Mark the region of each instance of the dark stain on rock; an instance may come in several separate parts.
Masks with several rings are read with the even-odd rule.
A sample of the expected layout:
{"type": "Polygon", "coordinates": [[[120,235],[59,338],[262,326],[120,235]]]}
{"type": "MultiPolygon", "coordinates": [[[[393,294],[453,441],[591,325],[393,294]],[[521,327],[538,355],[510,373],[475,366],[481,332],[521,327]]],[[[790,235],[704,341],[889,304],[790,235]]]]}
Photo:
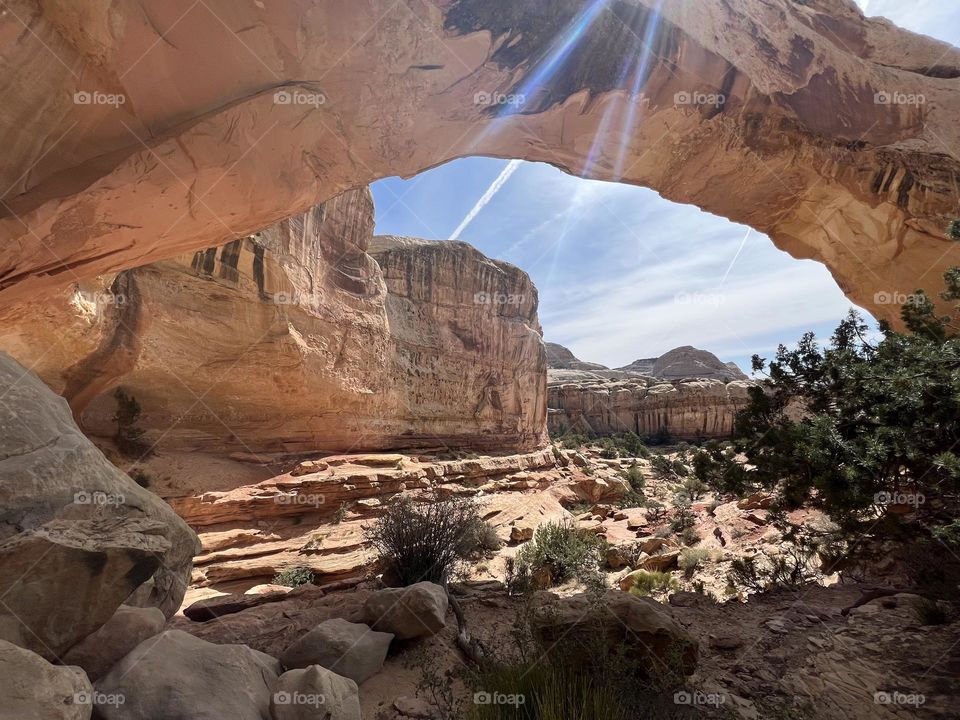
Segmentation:
{"type": "Polygon", "coordinates": [[[909,203],[910,191],[913,187],[915,183],[914,177],[909,168],[905,168],[905,172],[898,189],[897,204],[900,207],[906,209],[909,203]]]}
{"type": "Polygon", "coordinates": [[[443,69],[445,66],[441,64],[422,64],[420,65],[413,65],[409,66],[409,70],[423,70],[427,71],[443,69]]]}
{"type": "Polygon", "coordinates": [[[252,266],[254,280],[257,286],[259,295],[261,300],[266,299],[265,290],[264,255],[264,249],[261,245],[254,243],[253,250],[254,254],[252,266]]]}
{"type": "MultiPolygon", "coordinates": [[[[592,99],[602,93],[635,85],[641,89],[659,63],[678,63],[682,32],[673,24],[658,16],[649,8],[623,0],[610,0],[582,30],[582,36],[570,46],[564,59],[531,86],[537,73],[553,61],[551,55],[582,18],[577,15],[592,6],[580,0],[545,0],[532,4],[518,4],[510,0],[455,0],[445,16],[445,28],[460,35],[487,30],[499,44],[490,60],[500,67],[512,70],[525,66],[524,75],[508,92],[525,96],[520,113],[538,113],[563,101],[586,88],[592,99]],[[656,60],[647,64],[644,77],[635,83],[632,74],[643,52],[654,53],[656,60]],[[636,57],[637,62],[629,64],[625,74],[624,61],[636,57]],[[644,48],[644,42],[649,39],[649,47],[644,48]]],[[[494,114],[503,110],[494,106],[487,111],[494,114]]]]}
{"type": "Polygon", "coordinates": [[[220,276],[221,278],[235,283],[239,281],[238,264],[245,240],[239,239],[229,243],[222,248],[220,255],[220,276]]]}

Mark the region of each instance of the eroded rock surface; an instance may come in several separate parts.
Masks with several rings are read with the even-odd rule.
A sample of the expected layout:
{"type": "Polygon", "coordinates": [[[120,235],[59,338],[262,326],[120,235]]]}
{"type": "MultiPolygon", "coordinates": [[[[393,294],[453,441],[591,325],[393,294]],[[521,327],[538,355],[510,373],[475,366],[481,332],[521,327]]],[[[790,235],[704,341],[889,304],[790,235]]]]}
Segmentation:
{"type": "Polygon", "coordinates": [[[31,79],[7,87],[0,122],[7,157],[0,176],[6,206],[0,225],[0,295],[4,303],[37,297],[73,281],[200,250],[246,235],[376,178],[412,174],[458,156],[477,154],[545,161],[579,174],[652,187],[671,200],[691,203],[767,233],[782,250],[826,263],[848,297],[885,319],[898,320],[899,306],[878,301],[875,294],[940,289],[940,272],[958,260],[943,230],[956,211],[960,50],[863,15],[852,0],[656,2],[553,0],[545,13],[539,0],[454,0],[442,3],[333,3],[304,6],[296,0],[271,5],[214,0],[196,5],[175,2],[145,11],[136,3],[45,3],[16,0],[2,19],[5,76],[31,79]]]}
{"type": "Polygon", "coordinates": [[[246,238],[203,251],[77,285],[47,302],[0,308],[0,346],[34,368],[53,389],[65,396],[87,433],[108,438],[114,431],[112,389],[120,384],[144,409],[139,424],[158,447],[250,452],[463,446],[481,449],[531,449],[545,442],[545,362],[537,314],[537,293],[527,274],[511,265],[488,259],[467,244],[373,237],[373,203],[368,189],[350,192],[246,238]]]}

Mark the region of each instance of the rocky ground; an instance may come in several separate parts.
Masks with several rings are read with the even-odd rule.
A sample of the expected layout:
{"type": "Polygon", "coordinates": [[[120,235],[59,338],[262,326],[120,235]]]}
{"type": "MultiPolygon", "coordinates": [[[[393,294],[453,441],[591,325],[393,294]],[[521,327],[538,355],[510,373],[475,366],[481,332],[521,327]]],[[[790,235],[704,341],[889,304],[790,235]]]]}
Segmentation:
{"type": "MultiPolygon", "coordinates": [[[[195,617],[210,603],[209,621],[199,622],[180,614],[168,625],[216,643],[241,643],[275,657],[318,624],[331,618],[362,621],[364,600],[380,586],[362,530],[399,494],[425,498],[432,494],[473,496],[505,545],[500,550],[475,560],[457,591],[472,634],[493,644],[501,642],[524,601],[508,594],[502,583],[506,559],[516,554],[540,525],[565,519],[609,543],[604,578],[610,588],[629,588],[634,569],[663,570],[673,576],[672,587],[652,593],[673,619],[699,643],[700,661],[687,686],[692,698],[724,698],[722,706],[698,708],[745,718],[791,717],[840,718],[951,717],[960,666],[960,625],[921,626],[916,610],[921,597],[904,592],[853,606],[876,585],[853,582],[811,566],[812,585],[757,594],[730,585],[729,572],[735,558],[772,558],[790,548],[770,520],[770,497],[762,494],[739,499],[705,494],[690,505],[693,532],[682,535],[670,529],[679,502],[680,479],[660,477],[645,458],[601,459],[595,449],[554,449],[521,455],[453,459],[439,454],[389,454],[342,456],[254,465],[242,458],[219,461],[224,482],[218,489],[200,493],[157,472],[157,489],[198,531],[203,547],[184,606],[195,617]],[[310,567],[320,584],[291,589],[269,584],[272,574],[291,567],[310,567]],[[664,510],[652,510],[630,494],[624,471],[634,464],[641,470],[647,500],[662,503],[664,510]],[[677,566],[690,547],[702,551],[700,563],[684,571],[677,566]],[[232,485],[226,478],[261,477],[256,483],[232,485]],[[246,476],[227,472],[233,467],[247,469],[246,476]]],[[[392,645],[382,668],[359,686],[363,717],[424,718],[422,700],[414,702],[426,655],[440,670],[462,668],[453,615],[448,613],[446,627],[435,636],[392,645]]],[[[801,510],[788,515],[794,525],[822,532],[831,524],[815,510],[801,510]]],[[[550,590],[568,599],[584,589],[576,580],[550,590]]],[[[659,451],[671,459],[683,458],[683,451],[672,448],[659,451]]]]}

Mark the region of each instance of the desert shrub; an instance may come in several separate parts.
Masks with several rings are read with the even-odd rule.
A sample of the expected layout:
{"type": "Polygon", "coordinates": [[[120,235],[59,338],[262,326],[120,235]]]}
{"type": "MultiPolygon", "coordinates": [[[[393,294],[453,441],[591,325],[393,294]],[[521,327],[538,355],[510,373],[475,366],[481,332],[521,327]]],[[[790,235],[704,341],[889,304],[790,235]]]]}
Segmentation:
{"type": "Polygon", "coordinates": [[[145,488],[149,488],[151,484],[152,480],[151,476],[141,469],[140,468],[136,468],[130,471],[129,476],[138,486],[145,488]]]}
{"type": "Polygon", "coordinates": [[[568,430],[558,437],[557,440],[561,446],[565,449],[577,450],[590,444],[594,437],[591,433],[568,430]]]}
{"type": "Polygon", "coordinates": [[[960,219],[954,219],[949,223],[947,231],[947,237],[955,241],[960,241],[960,219]]]}
{"type": "Polygon", "coordinates": [[[935,599],[924,598],[915,606],[915,615],[919,624],[926,626],[947,624],[950,620],[949,615],[945,609],[935,599]]]}
{"type": "Polygon", "coordinates": [[[676,533],[680,533],[694,526],[696,521],[694,514],[688,504],[679,504],[675,509],[673,518],[671,521],[671,529],[676,533]]]}
{"type": "Polygon", "coordinates": [[[505,560],[505,569],[504,584],[509,595],[524,595],[530,592],[533,588],[532,578],[529,564],[508,556],[505,560]]]}
{"type": "Polygon", "coordinates": [[[657,477],[663,480],[681,480],[689,475],[689,470],[685,464],[679,459],[672,459],[664,455],[653,455],[650,460],[651,469],[657,477]]]}
{"type": "Polygon", "coordinates": [[[685,572],[690,573],[705,564],[711,558],[711,553],[709,549],[703,548],[698,548],[686,547],[681,550],[678,560],[678,564],[681,570],[685,572]]]}
{"type": "Polygon", "coordinates": [[[598,571],[601,563],[601,550],[604,544],[596,536],[578,531],[568,520],[540,525],[535,531],[533,540],[525,545],[517,555],[517,562],[527,564],[533,572],[545,567],[549,572],[552,583],[557,584],[575,577],[582,579],[598,571]]]}
{"type": "Polygon", "coordinates": [[[683,480],[680,492],[681,497],[690,502],[695,502],[702,498],[708,489],[707,485],[702,481],[695,477],[689,477],[683,480]]]}
{"type": "Polygon", "coordinates": [[[632,491],[638,494],[642,495],[645,488],[645,479],[641,470],[638,464],[634,462],[625,470],[621,472],[622,477],[627,481],[632,491]]]}
{"type": "Polygon", "coordinates": [[[642,571],[636,575],[636,582],[630,589],[629,593],[642,597],[650,596],[653,592],[665,592],[678,589],[679,585],[677,581],[669,572],[651,571],[642,571]]]}
{"type": "Polygon", "coordinates": [[[814,539],[788,533],[784,535],[784,549],[780,554],[768,559],[762,563],[758,561],[756,556],[739,558],[732,561],[728,577],[730,584],[736,588],[757,592],[764,592],[773,588],[796,588],[807,584],[816,579],[816,573],[813,567],[819,545],[814,539]]]}
{"type": "Polygon", "coordinates": [[[694,476],[716,492],[724,494],[730,494],[740,497],[748,494],[753,489],[749,486],[747,470],[742,463],[737,461],[737,452],[732,443],[720,443],[714,440],[707,442],[704,446],[693,453],[691,463],[694,476]]]}
{"type": "Polygon", "coordinates": [[[116,388],[113,394],[116,405],[116,409],[112,419],[116,427],[113,439],[116,446],[120,453],[128,457],[137,457],[142,459],[150,455],[151,446],[144,440],[145,430],[137,426],[139,420],[142,413],[142,408],[134,396],[128,394],[121,388],[116,388]]]}
{"type": "Polygon", "coordinates": [[[274,584],[293,588],[312,583],[315,577],[313,572],[309,568],[303,567],[295,567],[293,568],[288,568],[275,575],[273,579],[274,584]]]}
{"type": "Polygon", "coordinates": [[[438,499],[415,503],[407,497],[393,503],[384,515],[365,531],[365,538],[377,549],[382,569],[405,586],[426,580],[443,585],[461,569],[463,561],[476,547],[477,522],[481,522],[475,503],[471,500],[462,498],[438,499]]]}
{"type": "Polygon", "coordinates": [[[339,524],[343,522],[346,518],[349,510],[347,502],[342,502],[334,513],[332,520],[334,524],[339,524]]]}
{"type": "Polygon", "coordinates": [[[459,552],[460,557],[468,557],[497,551],[501,548],[502,544],[495,528],[478,516],[472,521],[468,530],[464,535],[459,552]]]}
{"type": "Polygon", "coordinates": [[[700,542],[701,538],[699,534],[693,527],[686,527],[679,533],[680,541],[682,544],[689,547],[697,544],[700,542]]]}
{"type": "Polygon", "coordinates": [[[651,499],[645,502],[644,506],[647,511],[647,518],[654,524],[661,522],[665,519],[667,511],[666,507],[659,501],[651,499]]]}

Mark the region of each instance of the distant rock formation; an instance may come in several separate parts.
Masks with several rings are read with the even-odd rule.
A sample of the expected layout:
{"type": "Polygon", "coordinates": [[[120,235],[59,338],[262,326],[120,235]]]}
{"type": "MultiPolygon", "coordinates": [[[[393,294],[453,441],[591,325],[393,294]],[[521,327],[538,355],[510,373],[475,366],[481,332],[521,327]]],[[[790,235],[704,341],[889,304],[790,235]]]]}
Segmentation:
{"type": "Polygon", "coordinates": [[[48,300],[0,308],[0,347],[34,370],[51,387],[66,398],[85,432],[102,438],[113,434],[114,388],[121,385],[141,403],[148,440],[166,448],[266,452],[366,450],[441,446],[527,450],[545,443],[546,364],[537,314],[538,293],[526,273],[511,265],[491,260],[465,243],[373,237],[373,205],[370,191],[364,188],[344,194],[305,213],[228,244],[82,283],[48,300]]]}
{"type": "Polygon", "coordinates": [[[724,438],[731,434],[735,414],[748,400],[747,391],[751,384],[735,363],[723,363],[712,353],[689,346],[676,348],[657,358],[639,359],[625,366],[610,370],[601,365],[579,361],[566,347],[548,342],[548,426],[551,433],[561,433],[569,429],[583,430],[598,434],[632,432],[644,436],[665,432],[675,439],[724,438]]]}

